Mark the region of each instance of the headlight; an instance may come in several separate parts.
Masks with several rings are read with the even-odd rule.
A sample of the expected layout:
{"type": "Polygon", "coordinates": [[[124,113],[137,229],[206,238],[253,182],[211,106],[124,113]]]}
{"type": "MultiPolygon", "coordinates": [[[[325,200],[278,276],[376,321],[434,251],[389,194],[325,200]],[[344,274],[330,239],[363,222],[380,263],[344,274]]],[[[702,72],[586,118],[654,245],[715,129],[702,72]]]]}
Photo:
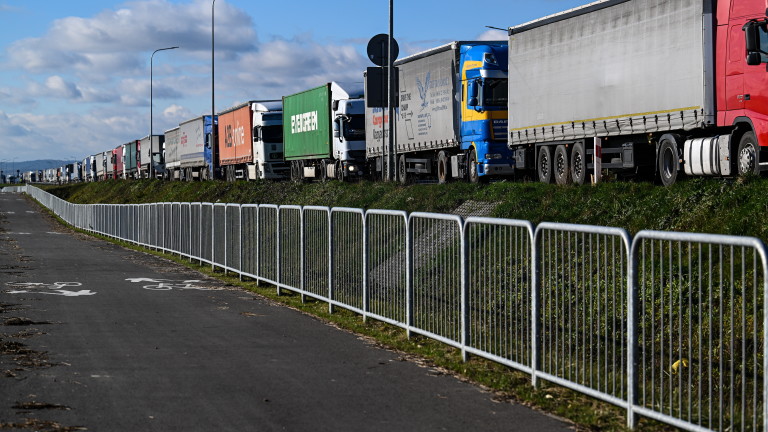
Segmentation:
{"type": "Polygon", "coordinates": [[[353,165],[349,165],[348,168],[349,171],[352,172],[356,171],[357,167],[353,165]]]}
{"type": "Polygon", "coordinates": [[[502,155],[500,154],[486,154],[485,157],[487,159],[501,159],[502,157],[502,155]]]}

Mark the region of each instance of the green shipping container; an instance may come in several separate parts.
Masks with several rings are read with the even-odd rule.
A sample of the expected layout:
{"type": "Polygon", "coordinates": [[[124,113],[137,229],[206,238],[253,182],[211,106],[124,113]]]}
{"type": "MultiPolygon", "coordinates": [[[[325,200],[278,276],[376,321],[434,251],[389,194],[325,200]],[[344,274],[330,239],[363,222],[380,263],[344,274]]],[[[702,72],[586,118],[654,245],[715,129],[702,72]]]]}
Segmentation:
{"type": "Polygon", "coordinates": [[[283,97],[284,160],[315,159],[330,158],[332,153],[331,120],[330,116],[331,106],[331,84],[326,85],[292,95],[283,97]]]}

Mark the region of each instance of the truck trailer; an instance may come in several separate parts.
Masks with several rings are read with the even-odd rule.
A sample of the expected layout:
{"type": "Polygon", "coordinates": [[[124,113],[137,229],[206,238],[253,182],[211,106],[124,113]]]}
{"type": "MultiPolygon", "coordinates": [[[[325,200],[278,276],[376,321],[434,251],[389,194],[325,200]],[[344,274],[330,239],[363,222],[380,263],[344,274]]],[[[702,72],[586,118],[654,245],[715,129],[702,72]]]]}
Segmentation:
{"type": "Polygon", "coordinates": [[[166,131],[164,135],[165,137],[163,155],[163,159],[165,162],[165,167],[164,178],[167,180],[181,180],[181,168],[179,155],[180,127],[178,126],[166,131]]]}
{"type": "MultiPolygon", "coordinates": [[[[515,173],[513,158],[506,141],[507,121],[507,41],[456,41],[396,61],[395,65],[399,70],[398,108],[395,123],[395,165],[398,179],[404,183],[416,176],[433,177],[442,183],[451,178],[464,178],[476,183],[492,176],[507,176],[515,173]]],[[[366,119],[366,152],[370,168],[380,177],[384,171],[388,150],[389,120],[384,109],[368,107],[366,119]]]]}
{"type": "Polygon", "coordinates": [[[363,84],[341,84],[332,82],[303,92],[283,97],[283,124],[284,158],[290,165],[290,176],[293,181],[315,178],[323,180],[334,178],[341,180],[359,178],[365,174],[365,107],[363,84]]]}
{"type": "Polygon", "coordinates": [[[165,171],[164,164],[162,158],[162,152],[164,141],[164,135],[153,135],[151,141],[148,135],[139,140],[139,154],[137,164],[139,178],[150,178],[150,164],[153,164],[152,171],[154,178],[162,178],[165,171]]]}
{"type": "Polygon", "coordinates": [[[211,115],[199,117],[180,123],[178,133],[178,145],[177,150],[179,162],[179,173],[178,178],[188,181],[197,180],[206,180],[210,178],[211,168],[211,147],[208,143],[211,135],[211,115]]]}
{"type": "Polygon", "coordinates": [[[671,185],[682,175],[720,176],[758,174],[767,166],[764,149],[768,142],[768,89],[765,85],[768,40],[765,0],[602,0],[565,12],[509,28],[509,147],[514,151],[516,168],[536,175],[541,182],[584,183],[592,172],[597,181],[607,169],[619,175],[655,176],[663,185],[671,185]]]}
{"type": "Polygon", "coordinates": [[[123,173],[122,178],[127,179],[133,179],[138,178],[138,173],[137,160],[139,156],[138,151],[139,140],[132,140],[123,145],[123,173]]]}
{"type": "Polygon", "coordinates": [[[286,178],[288,173],[288,166],[283,160],[283,149],[282,102],[278,100],[265,100],[263,101],[251,101],[231,108],[220,113],[219,136],[218,152],[220,165],[224,171],[225,178],[230,181],[238,179],[250,180],[257,179],[277,179],[286,178]]]}

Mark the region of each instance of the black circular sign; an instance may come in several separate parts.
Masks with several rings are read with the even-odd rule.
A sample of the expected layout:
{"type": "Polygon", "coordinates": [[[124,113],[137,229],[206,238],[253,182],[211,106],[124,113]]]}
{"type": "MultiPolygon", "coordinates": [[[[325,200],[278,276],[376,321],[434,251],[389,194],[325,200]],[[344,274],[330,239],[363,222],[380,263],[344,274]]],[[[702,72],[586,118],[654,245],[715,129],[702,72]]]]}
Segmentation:
{"type": "MultiPolygon", "coordinates": [[[[369,41],[367,48],[367,53],[370,60],[375,64],[379,66],[388,66],[388,54],[387,43],[389,39],[389,34],[378,34],[369,41]]],[[[399,47],[397,42],[393,37],[391,49],[393,57],[393,61],[399,56],[399,47]]]]}

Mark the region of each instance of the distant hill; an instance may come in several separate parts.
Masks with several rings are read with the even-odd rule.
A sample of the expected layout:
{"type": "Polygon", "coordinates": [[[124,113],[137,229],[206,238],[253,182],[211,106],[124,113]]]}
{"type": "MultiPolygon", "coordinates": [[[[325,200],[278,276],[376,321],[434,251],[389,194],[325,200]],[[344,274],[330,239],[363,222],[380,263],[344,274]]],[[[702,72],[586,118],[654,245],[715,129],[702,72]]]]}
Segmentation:
{"type": "Polygon", "coordinates": [[[34,171],[43,170],[51,168],[57,168],[72,162],[74,161],[58,160],[53,160],[47,159],[45,160],[23,161],[12,162],[3,160],[0,164],[0,170],[6,175],[15,175],[17,170],[21,173],[29,171],[34,171]]]}

